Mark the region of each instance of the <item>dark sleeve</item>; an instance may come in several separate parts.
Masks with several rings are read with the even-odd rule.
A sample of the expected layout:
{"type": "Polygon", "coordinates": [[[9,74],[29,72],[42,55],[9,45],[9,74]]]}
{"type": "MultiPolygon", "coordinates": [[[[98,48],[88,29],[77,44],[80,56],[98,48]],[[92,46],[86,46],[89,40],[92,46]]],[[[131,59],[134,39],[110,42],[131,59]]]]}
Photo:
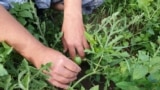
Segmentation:
{"type": "Polygon", "coordinates": [[[0,0],[0,5],[4,6],[7,10],[8,9],[10,8],[10,5],[8,1],[6,0],[0,0]]]}

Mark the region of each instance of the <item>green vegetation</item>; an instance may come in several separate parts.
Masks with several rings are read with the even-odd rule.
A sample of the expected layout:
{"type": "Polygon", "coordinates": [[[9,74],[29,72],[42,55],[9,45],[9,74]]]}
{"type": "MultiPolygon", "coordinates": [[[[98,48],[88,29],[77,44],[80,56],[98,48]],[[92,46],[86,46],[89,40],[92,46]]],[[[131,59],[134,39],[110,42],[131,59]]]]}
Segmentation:
{"type": "MultiPolygon", "coordinates": [[[[85,73],[74,82],[70,86],[70,90],[160,90],[160,11],[160,0],[105,0],[105,3],[101,7],[94,11],[94,13],[90,15],[84,15],[84,21],[86,29],[85,35],[87,39],[90,44],[90,49],[84,51],[88,54],[86,56],[81,64],[82,67],[87,64],[87,68],[84,69],[85,73]],[[82,82],[86,79],[90,86],[86,87],[82,82]]],[[[51,65],[49,64],[45,65],[39,70],[36,69],[21,56],[10,47],[4,43],[0,43],[0,89],[9,90],[58,90],[50,85],[44,80],[48,77],[41,72],[46,69],[51,65]]],[[[43,10],[44,15],[37,16],[37,12],[33,2],[29,2],[22,5],[15,4],[15,8],[10,10],[11,14],[20,22],[39,40],[46,45],[57,50],[61,51],[63,50],[61,40],[62,33],[59,32],[61,28],[62,18],[62,13],[56,11],[48,10],[43,10]],[[55,18],[59,18],[59,20],[53,19],[55,18]]]]}

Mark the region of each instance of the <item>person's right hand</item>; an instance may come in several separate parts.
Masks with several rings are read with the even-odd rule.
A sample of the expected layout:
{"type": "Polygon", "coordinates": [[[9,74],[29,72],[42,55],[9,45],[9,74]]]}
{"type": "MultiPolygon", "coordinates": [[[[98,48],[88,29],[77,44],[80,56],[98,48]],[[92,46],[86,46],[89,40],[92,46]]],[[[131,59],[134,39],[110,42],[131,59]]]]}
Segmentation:
{"type": "Polygon", "coordinates": [[[53,85],[60,88],[66,89],[70,86],[68,86],[70,82],[74,81],[77,77],[78,73],[81,71],[80,67],[71,60],[66,57],[59,52],[52,49],[48,48],[45,47],[45,49],[41,49],[41,51],[38,51],[40,52],[33,57],[35,58],[32,58],[36,67],[38,68],[43,64],[45,64],[51,62],[52,64],[51,68],[49,73],[50,77],[48,81],[53,85]]]}

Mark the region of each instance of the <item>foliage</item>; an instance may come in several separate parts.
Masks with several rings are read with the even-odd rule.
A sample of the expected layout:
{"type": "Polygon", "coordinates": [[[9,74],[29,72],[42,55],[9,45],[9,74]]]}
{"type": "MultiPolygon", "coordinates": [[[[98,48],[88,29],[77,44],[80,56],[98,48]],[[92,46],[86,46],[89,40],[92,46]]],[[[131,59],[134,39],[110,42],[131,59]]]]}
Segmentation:
{"type": "MultiPolygon", "coordinates": [[[[84,19],[86,30],[85,35],[87,39],[90,44],[90,49],[84,51],[88,54],[86,56],[81,64],[81,66],[88,64],[89,66],[85,72],[82,77],[78,78],[75,82],[71,83],[69,90],[134,90],[159,90],[160,88],[160,36],[160,11],[159,13],[160,5],[160,1],[158,0],[105,0],[104,4],[90,15],[84,15],[84,19]],[[86,88],[82,82],[82,81],[87,79],[91,86],[86,88]],[[105,83],[102,85],[99,83],[101,82],[105,83]]],[[[19,55],[10,47],[3,42],[0,47],[0,86],[2,89],[7,90],[19,89],[26,90],[55,90],[57,89],[50,85],[45,81],[46,76],[41,72],[51,65],[45,65],[39,70],[36,69],[24,59],[19,55]]],[[[11,14],[15,16],[22,24],[39,40],[43,43],[48,46],[62,51],[62,45],[60,41],[62,34],[58,32],[61,26],[61,21],[55,23],[51,20],[55,18],[52,14],[57,14],[57,12],[50,10],[45,10],[43,16],[37,16],[37,10],[34,6],[34,3],[30,1],[29,3],[25,3],[22,5],[15,4],[13,9],[10,10],[11,14]]],[[[60,14],[58,18],[62,18],[60,14]]]]}

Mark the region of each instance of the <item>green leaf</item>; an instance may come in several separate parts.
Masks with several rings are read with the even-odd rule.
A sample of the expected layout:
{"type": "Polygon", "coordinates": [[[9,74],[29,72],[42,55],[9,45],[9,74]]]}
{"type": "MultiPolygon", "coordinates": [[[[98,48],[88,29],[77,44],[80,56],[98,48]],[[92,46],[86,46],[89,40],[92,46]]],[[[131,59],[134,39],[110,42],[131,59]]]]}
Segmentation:
{"type": "Polygon", "coordinates": [[[82,86],[81,85],[81,90],[85,90],[86,89],[82,86]]]}
{"type": "Polygon", "coordinates": [[[9,45],[4,42],[2,42],[3,47],[7,49],[12,47],[9,46],[9,45]]]}
{"type": "Polygon", "coordinates": [[[124,52],[124,51],[120,53],[120,56],[123,57],[129,57],[130,56],[128,52],[124,52]]]}
{"type": "Polygon", "coordinates": [[[140,7],[141,8],[149,6],[153,0],[137,0],[139,8],[140,7]]]}
{"type": "Polygon", "coordinates": [[[113,46],[111,45],[117,44],[117,42],[123,38],[122,34],[121,36],[120,34],[119,36],[117,36],[112,40],[108,43],[108,46],[113,46]]]}
{"type": "Polygon", "coordinates": [[[0,65],[0,76],[8,75],[8,72],[7,71],[1,63],[0,65]]]}
{"type": "Polygon", "coordinates": [[[30,10],[31,9],[31,5],[28,3],[24,3],[22,4],[20,9],[22,10],[20,11],[26,10],[30,10]]]}
{"type": "Polygon", "coordinates": [[[146,77],[145,76],[148,72],[148,68],[146,66],[142,65],[135,65],[133,72],[133,75],[132,76],[134,80],[144,78],[142,77],[146,77]]]}
{"type": "Polygon", "coordinates": [[[160,57],[158,56],[154,57],[150,60],[150,65],[154,65],[158,64],[159,66],[160,62],[160,57]]]}
{"type": "Polygon", "coordinates": [[[30,73],[29,72],[27,73],[26,74],[23,79],[22,82],[24,86],[24,87],[29,88],[30,78],[30,73]]]}
{"type": "Polygon", "coordinates": [[[122,82],[116,83],[116,86],[123,90],[140,90],[133,82],[129,82],[123,81],[122,82]]]}
{"type": "Polygon", "coordinates": [[[160,75],[159,74],[160,72],[154,72],[156,73],[151,73],[147,78],[150,82],[155,83],[159,82],[160,80],[160,75]]]}
{"type": "Polygon", "coordinates": [[[88,90],[99,90],[99,85],[95,85],[97,86],[94,86],[88,90]]]}
{"type": "Polygon", "coordinates": [[[90,44],[96,44],[96,42],[93,37],[93,36],[86,32],[85,31],[85,36],[87,40],[90,44]]]}
{"type": "Polygon", "coordinates": [[[138,58],[143,61],[148,61],[149,59],[149,55],[147,55],[146,51],[138,51],[138,58]]]}
{"type": "Polygon", "coordinates": [[[20,17],[16,19],[23,25],[26,25],[27,24],[27,20],[26,22],[25,18],[23,18],[20,17]]]}
{"type": "Polygon", "coordinates": [[[10,75],[8,75],[5,79],[5,90],[9,90],[9,89],[11,86],[11,79],[12,79],[10,75]]]}
{"type": "Polygon", "coordinates": [[[45,87],[47,87],[47,83],[46,85],[45,80],[41,80],[33,79],[30,85],[30,89],[33,90],[44,90],[45,87]]]}
{"type": "Polygon", "coordinates": [[[25,70],[21,72],[18,76],[18,83],[20,88],[24,90],[28,90],[29,88],[30,77],[30,73],[29,73],[25,70]]]}
{"type": "Polygon", "coordinates": [[[21,11],[19,12],[19,16],[26,18],[34,19],[33,18],[33,16],[31,12],[26,10],[25,11],[21,11]]]}

